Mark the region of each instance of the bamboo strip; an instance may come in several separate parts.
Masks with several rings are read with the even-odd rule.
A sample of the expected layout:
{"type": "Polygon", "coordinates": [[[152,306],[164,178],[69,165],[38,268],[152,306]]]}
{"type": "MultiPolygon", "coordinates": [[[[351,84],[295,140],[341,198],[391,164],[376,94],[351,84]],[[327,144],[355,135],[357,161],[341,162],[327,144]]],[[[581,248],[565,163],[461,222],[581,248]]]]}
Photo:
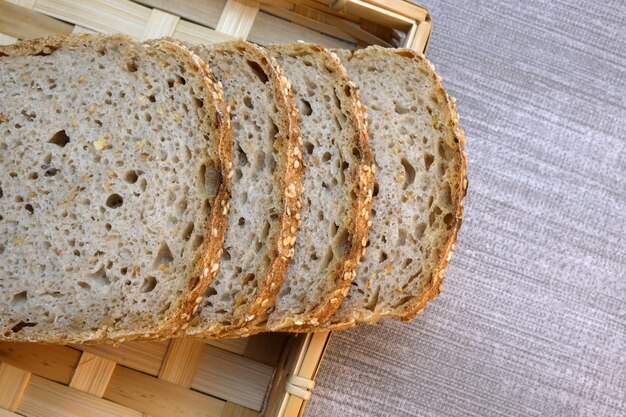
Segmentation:
{"type": "MultiPolygon", "coordinates": [[[[362,0],[347,0],[344,10],[347,13],[356,15],[362,18],[401,30],[408,30],[415,21],[411,19],[394,12],[372,4],[362,0]]],[[[319,0],[319,1],[328,5],[336,4],[336,0],[319,0]]]]}
{"type": "Polygon", "coordinates": [[[259,11],[259,2],[255,0],[227,0],[226,4],[223,10],[215,31],[221,32],[236,37],[247,38],[249,34],[255,19],[259,11]]]}
{"type": "Polygon", "coordinates": [[[18,41],[18,39],[14,37],[10,36],[0,33],[0,45],[9,45],[18,41]]]}
{"type": "Polygon", "coordinates": [[[161,37],[168,37],[173,35],[180,18],[180,17],[162,11],[157,9],[152,9],[151,13],[141,38],[142,40],[153,39],[161,37]]]}
{"type": "Polygon", "coordinates": [[[145,26],[152,12],[149,8],[139,5],[129,0],[84,0],[80,1],[64,0],[37,0],[34,10],[63,20],[71,23],[80,25],[90,29],[105,33],[123,33],[135,38],[140,39],[143,34],[145,26]]]}
{"type": "Polygon", "coordinates": [[[36,0],[6,0],[9,2],[20,6],[29,9],[33,9],[34,6],[36,2],[36,0]]]}
{"type": "Polygon", "coordinates": [[[262,333],[251,337],[243,353],[244,356],[257,362],[263,363],[270,366],[275,366],[278,364],[281,355],[290,335],[283,333],[274,334],[268,333],[262,333]]]}
{"type": "Polygon", "coordinates": [[[0,408],[4,408],[14,412],[21,401],[22,396],[30,378],[31,374],[28,372],[5,363],[0,363],[0,386],[2,389],[0,392],[0,408]]]}
{"type": "Polygon", "coordinates": [[[410,44],[406,45],[411,49],[424,53],[426,52],[432,30],[432,23],[429,21],[425,21],[418,24],[416,29],[415,34],[410,44]]]}
{"type": "Polygon", "coordinates": [[[11,411],[7,410],[3,408],[0,408],[0,417],[23,417],[11,411]]]}
{"type": "Polygon", "coordinates": [[[255,411],[227,401],[220,417],[258,417],[259,413],[255,411]]]}
{"type": "Polygon", "coordinates": [[[385,9],[399,14],[413,20],[420,22],[427,20],[429,17],[429,12],[424,8],[414,3],[409,2],[405,0],[366,0],[370,3],[385,9]]]}
{"type": "Polygon", "coordinates": [[[417,32],[417,24],[414,24],[411,28],[407,33],[402,43],[402,47],[408,48],[412,44],[414,39],[417,32]]]}
{"type": "Polygon", "coordinates": [[[117,363],[95,355],[88,352],[84,352],[81,357],[80,361],[69,384],[70,387],[102,398],[117,363]]]}
{"type": "Polygon", "coordinates": [[[273,368],[238,355],[210,346],[206,345],[195,375],[192,382],[192,388],[199,391],[258,411],[261,407],[267,387],[272,377],[273,368]]]}
{"type": "Polygon", "coordinates": [[[211,28],[216,27],[225,4],[227,0],[212,0],[208,1],[188,0],[178,0],[174,1],[168,0],[140,0],[137,2],[150,7],[159,9],[181,17],[183,19],[211,28]]]}
{"type": "Polygon", "coordinates": [[[0,0],[0,33],[2,33],[18,39],[30,39],[48,35],[61,34],[70,34],[73,28],[73,26],[33,11],[26,7],[6,2],[0,0]]]}
{"type": "Polygon", "coordinates": [[[234,339],[209,339],[205,340],[205,343],[236,354],[243,355],[246,349],[249,342],[252,338],[236,338],[234,339]]]}
{"type": "Polygon", "coordinates": [[[168,346],[167,342],[157,341],[146,341],[140,342],[135,341],[122,343],[117,347],[105,344],[99,345],[79,345],[74,347],[94,354],[122,365],[154,376],[158,375],[164,357],[168,346]]]}
{"type": "Polygon", "coordinates": [[[66,384],[70,381],[81,355],[79,351],[63,346],[33,344],[27,343],[0,343],[0,362],[4,362],[48,379],[66,384]]]}
{"type": "Polygon", "coordinates": [[[183,416],[188,417],[219,417],[223,409],[225,402],[215,398],[158,379],[119,365],[115,370],[105,393],[104,398],[132,409],[157,417],[183,416]]]}
{"type": "Polygon", "coordinates": [[[217,32],[212,29],[206,28],[197,24],[181,20],[178,25],[174,34],[175,37],[183,41],[194,43],[214,43],[227,41],[232,39],[232,37],[223,33],[217,32]]]}
{"type": "Polygon", "coordinates": [[[301,26],[261,11],[256,18],[247,40],[264,45],[292,41],[301,40],[309,42],[322,44],[329,48],[352,48],[354,44],[331,37],[301,26]]]}
{"type": "Polygon", "coordinates": [[[343,31],[334,26],[291,11],[276,7],[270,6],[263,6],[263,10],[271,14],[292,22],[335,37],[342,39],[349,42],[356,42],[355,38],[347,34],[343,31]]]}
{"type": "Polygon", "coordinates": [[[33,375],[27,387],[22,400],[18,407],[17,413],[30,417],[141,417],[141,413],[123,406],[65,386],[37,376],[33,375]]]}
{"type": "Polygon", "coordinates": [[[79,25],[75,25],[72,31],[72,33],[93,33],[91,34],[97,33],[97,32],[79,25]]]}
{"type": "Polygon", "coordinates": [[[186,388],[190,387],[203,351],[205,344],[201,340],[193,338],[179,338],[170,340],[169,347],[159,374],[159,379],[179,385],[186,388]]]}

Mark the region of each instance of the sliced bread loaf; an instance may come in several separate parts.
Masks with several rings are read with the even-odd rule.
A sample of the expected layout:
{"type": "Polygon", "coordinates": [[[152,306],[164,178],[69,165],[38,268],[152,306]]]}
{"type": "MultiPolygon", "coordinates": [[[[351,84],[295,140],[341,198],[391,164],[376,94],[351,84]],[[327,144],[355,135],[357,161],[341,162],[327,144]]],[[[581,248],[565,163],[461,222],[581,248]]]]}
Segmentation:
{"type": "Polygon", "coordinates": [[[253,325],[265,316],[266,311],[271,307],[293,253],[299,210],[301,204],[302,144],[299,137],[298,116],[288,82],[275,62],[263,49],[243,40],[208,46],[196,46],[192,49],[212,67],[223,88],[231,113],[234,138],[232,201],[228,222],[220,271],[211,285],[198,313],[187,332],[192,335],[217,337],[224,333],[253,325]]]}
{"type": "Polygon", "coordinates": [[[166,41],[143,46],[123,36],[78,35],[48,38],[0,47],[0,293],[0,340],[79,342],[169,335],[185,325],[217,269],[224,230],[228,198],[228,169],[232,155],[232,137],[222,92],[212,80],[204,63],[180,47],[166,41]]]}
{"type": "Polygon", "coordinates": [[[359,322],[373,322],[386,316],[409,320],[422,310],[427,302],[438,294],[441,288],[444,271],[452,252],[461,220],[467,183],[463,133],[458,126],[458,119],[454,107],[432,65],[422,56],[410,50],[398,50],[371,47],[355,52],[337,51],[349,75],[359,87],[363,102],[368,108],[369,136],[377,168],[370,234],[367,253],[359,267],[348,296],[325,328],[335,330],[349,327],[359,322]]]}
{"type": "Polygon", "coordinates": [[[346,294],[366,242],[371,199],[373,188],[372,158],[368,143],[363,110],[355,85],[349,80],[337,57],[320,45],[300,44],[274,45],[268,48],[291,82],[300,115],[300,124],[304,145],[304,162],[306,166],[300,228],[297,234],[295,254],[266,325],[267,329],[275,331],[296,331],[305,326],[316,326],[325,320],[335,311],[346,294]]]}

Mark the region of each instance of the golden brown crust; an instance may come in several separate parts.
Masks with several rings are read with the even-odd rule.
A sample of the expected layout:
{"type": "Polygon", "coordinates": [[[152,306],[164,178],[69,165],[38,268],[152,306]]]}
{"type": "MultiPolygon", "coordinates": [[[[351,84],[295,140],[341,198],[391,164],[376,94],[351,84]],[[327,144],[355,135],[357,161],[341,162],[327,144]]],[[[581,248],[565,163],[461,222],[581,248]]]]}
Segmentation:
{"type": "MultiPolygon", "coordinates": [[[[452,171],[453,175],[450,182],[452,193],[452,210],[454,217],[451,230],[439,249],[440,258],[427,283],[420,293],[415,295],[414,299],[405,305],[398,311],[390,311],[376,312],[363,323],[373,324],[383,317],[394,317],[406,321],[411,320],[424,309],[426,304],[437,296],[442,291],[444,273],[453,252],[458,232],[462,221],[463,211],[463,199],[467,192],[467,159],[465,151],[465,139],[463,130],[459,126],[459,119],[455,109],[455,104],[445,90],[441,79],[430,62],[421,54],[409,49],[397,49],[369,48],[365,50],[355,52],[355,54],[369,53],[373,50],[377,53],[394,54],[414,61],[421,67],[425,69],[437,87],[438,96],[445,118],[444,122],[452,133],[453,142],[457,152],[452,171]]],[[[334,331],[347,329],[358,324],[351,316],[334,319],[323,327],[324,331],[330,330],[334,331]]]]}
{"type": "Polygon", "coordinates": [[[273,91],[274,101],[280,114],[280,124],[275,147],[281,152],[274,175],[275,189],[280,190],[283,208],[278,221],[278,228],[270,239],[274,243],[268,244],[276,248],[269,252],[274,255],[264,278],[260,283],[252,300],[245,308],[245,312],[230,325],[216,324],[193,334],[200,337],[221,337],[225,335],[236,336],[265,318],[268,309],[274,305],[274,301],[287,270],[290,261],[293,256],[296,232],[299,225],[302,193],[302,179],[304,168],[302,161],[302,140],[299,127],[299,118],[290,84],[275,61],[263,49],[248,42],[240,40],[220,44],[213,48],[226,50],[239,49],[248,59],[257,63],[268,77],[269,84],[273,91]]]}
{"type": "MultiPolygon", "coordinates": [[[[144,48],[157,48],[177,56],[188,66],[190,71],[199,73],[202,77],[206,94],[205,102],[210,103],[215,110],[211,115],[211,121],[217,133],[220,166],[216,168],[221,174],[222,180],[212,206],[212,211],[207,221],[206,237],[204,241],[206,245],[205,254],[202,261],[201,268],[197,268],[189,281],[193,286],[180,302],[180,306],[165,320],[149,332],[119,331],[108,328],[87,336],[69,335],[32,339],[28,341],[43,341],[47,343],[119,343],[126,340],[152,338],[165,338],[185,327],[188,320],[217,271],[214,266],[218,263],[221,253],[221,249],[226,226],[230,194],[229,170],[232,166],[232,131],[228,114],[221,89],[214,81],[210,70],[205,63],[188,51],[170,42],[162,41],[150,45],[146,44],[144,48]]],[[[111,35],[74,34],[48,37],[30,40],[7,46],[0,46],[0,56],[15,55],[29,55],[43,53],[49,54],[62,47],[80,45],[97,47],[99,43],[110,42],[118,42],[138,44],[124,35],[111,35]]]]}

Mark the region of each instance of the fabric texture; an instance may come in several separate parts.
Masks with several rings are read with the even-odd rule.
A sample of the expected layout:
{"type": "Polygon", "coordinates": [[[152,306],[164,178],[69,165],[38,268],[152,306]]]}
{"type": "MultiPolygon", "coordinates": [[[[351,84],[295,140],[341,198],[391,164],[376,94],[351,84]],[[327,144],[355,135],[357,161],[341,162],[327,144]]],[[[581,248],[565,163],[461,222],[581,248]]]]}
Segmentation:
{"type": "Polygon", "coordinates": [[[626,416],[626,127],[626,3],[621,1],[573,2],[549,1],[461,2],[423,1],[433,15],[434,29],[428,54],[443,78],[447,90],[457,98],[458,109],[467,138],[469,188],[464,219],[456,249],[444,281],[444,292],[411,324],[389,321],[334,334],[320,370],[312,401],[307,405],[305,416],[626,416]]]}

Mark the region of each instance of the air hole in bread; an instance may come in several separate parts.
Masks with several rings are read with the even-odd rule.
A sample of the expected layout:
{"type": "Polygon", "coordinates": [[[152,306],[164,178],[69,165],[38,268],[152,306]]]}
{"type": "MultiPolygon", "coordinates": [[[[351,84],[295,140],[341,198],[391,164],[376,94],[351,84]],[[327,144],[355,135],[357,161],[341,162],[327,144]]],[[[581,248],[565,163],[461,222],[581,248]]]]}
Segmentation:
{"type": "Polygon", "coordinates": [[[28,295],[27,291],[22,291],[14,295],[11,301],[11,304],[16,307],[17,307],[26,303],[28,299],[28,295]]]}
{"type": "Polygon", "coordinates": [[[249,109],[254,109],[254,106],[252,102],[250,97],[248,96],[246,96],[243,98],[243,102],[245,106],[249,109]]]}
{"type": "Polygon", "coordinates": [[[187,241],[189,240],[194,230],[195,226],[194,222],[189,222],[183,231],[183,233],[182,235],[184,240],[187,241]]]}
{"type": "Polygon", "coordinates": [[[38,179],[39,175],[35,172],[33,172],[28,175],[28,179],[34,180],[38,179]]]}
{"type": "Polygon", "coordinates": [[[133,58],[131,57],[126,63],[126,68],[128,72],[136,72],[138,69],[137,65],[137,61],[133,58]]]}
{"type": "Polygon", "coordinates": [[[204,104],[204,101],[202,99],[195,97],[193,98],[193,102],[196,108],[203,108],[204,104]]]}
{"type": "Polygon", "coordinates": [[[316,90],[318,88],[317,83],[306,75],[305,76],[304,74],[303,79],[307,88],[312,90],[316,90]]]}
{"type": "Polygon", "coordinates": [[[381,251],[379,255],[379,262],[381,263],[385,262],[388,258],[388,254],[384,251],[381,251]]]}
{"type": "Polygon", "coordinates": [[[320,272],[322,272],[326,270],[332,261],[334,257],[333,251],[331,246],[327,247],[320,265],[320,272]]]}
{"type": "Polygon", "coordinates": [[[145,114],[144,112],[144,120],[147,122],[151,122],[152,120],[152,115],[150,113],[146,112],[145,114]]]}
{"type": "Polygon", "coordinates": [[[400,246],[404,246],[406,245],[407,231],[406,229],[400,228],[398,234],[398,238],[397,245],[400,246]]]}
{"type": "MultiPolygon", "coordinates": [[[[175,75],[176,81],[176,83],[182,85],[186,85],[187,82],[185,78],[179,75],[175,75]]],[[[184,68],[183,68],[181,72],[185,73],[184,68]]]]}
{"type": "Polygon", "coordinates": [[[394,109],[397,114],[405,114],[409,112],[409,109],[402,104],[398,102],[395,102],[395,105],[394,109]]]}
{"type": "Polygon", "coordinates": [[[224,249],[223,252],[222,259],[226,261],[227,261],[231,259],[231,255],[229,251],[226,249],[224,249]]]}
{"type": "Polygon", "coordinates": [[[174,258],[172,254],[171,250],[167,242],[164,239],[160,244],[155,256],[153,263],[153,268],[157,269],[164,268],[160,265],[167,265],[173,262],[174,258]]]}
{"type": "Polygon", "coordinates": [[[454,218],[453,214],[451,213],[449,213],[445,215],[443,219],[444,224],[446,225],[448,229],[451,229],[453,224],[454,218]]]}
{"type": "Polygon", "coordinates": [[[66,144],[70,142],[70,138],[67,135],[65,130],[62,130],[55,133],[48,142],[49,143],[54,144],[62,148],[65,147],[66,144]]]}
{"type": "Polygon", "coordinates": [[[300,99],[303,107],[301,110],[301,114],[308,116],[310,116],[312,113],[312,109],[311,105],[309,101],[303,98],[300,99]]]}
{"type": "Polygon", "coordinates": [[[256,77],[263,83],[267,83],[269,79],[267,75],[258,63],[250,60],[246,60],[247,65],[249,66],[256,77]]]}
{"type": "Polygon", "coordinates": [[[143,171],[132,170],[125,172],[124,179],[128,184],[133,184],[137,182],[139,175],[141,175],[143,171]]]}
{"type": "Polygon", "coordinates": [[[192,247],[195,251],[204,241],[204,236],[196,234],[192,242],[192,247]]]}
{"type": "Polygon", "coordinates": [[[123,198],[118,194],[110,194],[106,201],[106,206],[110,208],[115,209],[121,207],[123,204],[123,198]]]}
{"type": "Polygon", "coordinates": [[[141,192],[145,192],[147,187],[147,180],[145,178],[141,178],[139,182],[139,187],[141,191],[141,192]]]}
{"type": "Polygon", "coordinates": [[[47,177],[51,177],[56,175],[59,171],[59,169],[55,168],[50,168],[44,172],[44,176],[47,177]]]}
{"type": "Polygon", "coordinates": [[[339,229],[339,225],[337,225],[337,223],[333,221],[331,224],[331,236],[334,237],[335,237],[339,229]]]}
{"type": "Polygon", "coordinates": [[[270,222],[267,220],[265,220],[263,228],[261,233],[261,237],[262,239],[266,239],[269,235],[270,227],[270,222]]]}
{"type": "Polygon", "coordinates": [[[404,179],[403,189],[407,189],[410,185],[412,185],[415,179],[416,172],[414,167],[412,165],[407,159],[403,158],[402,157],[401,162],[405,172],[404,179]]]}
{"type": "Polygon", "coordinates": [[[330,152],[325,152],[322,156],[322,161],[324,162],[328,162],[331,158],[331,156],[330,152]]]}
{"type": "Polygon", "coordinates": [[[241,226],[245,225],[246,222],[244,217],[240,217],[238,220],[238,225],[241,226]]]}
{"type": "Polygon", "coordinates": [[[5,246],[2,244],[0,244],[0,255],[4,253],[5,249],[5,246]]]}
{"type": "Polygon", "coordinates": [[[33,322],[34,323],[21,321],[11,328],[11,330],[13,333],[17,333],[23,329],[27,327],[33,327],[37,325],[37,323],[33,322]]]}
{"type": "Polygon", "coordinates": [[[32,205],[30,204],[26,204],[24,207],[26,210],[30,212],[30,214],[33,214],[34,213],[34,209],[32,205]]]}
{"type": "Polygon", "coordinates": [[[305,143],[304,141],[304,149],[307,153],[307,154],[311,155],[312,154],[315,147],[311,142],[306,141],[305,143]]]}
{"type": "Polygon", "coordinates": [[[446,168],[446,164],[443,162],[438,165],[438,174],[441,178],[442,177],[445,175],[446,168]]]}
{"type": "Polygon", "coordinates": [[[140,289],[140,292],[145,293],[147,293],[153,291],[157,284],[157,282],[156,278],[152,276],[149,276],[144,278],[143,282],[140,289]]]}
{"type": "MultiPolygon", "coordinates": [[[[110,281],[106,273],[106,271],[104,265],[101,265],[99,269],[92,273],[87,274],[86,276],[94,283],[98,286],[106,286],[110,284],[110,281]]],[[[97,251],[96,256],[98,253],[97,251]]]]}
{"type": "Polygon", "coordinates": [[[432,227],[435,222],[436,218],[436,216],[434,212],[432,210],[429,214],[429,220],[428,225],[432,227]]]}
{"type": "Polygon", "coordinates": [[[242,283],[244,286],[249,284],[250,283],[255,280],[256,276],[254,273],[250,273],[245,275],[241,278],[242,283]]]}
{"type": "Polygon", "coordinates": [[[360,150],[356,147],[353,147],[352,151],[353,157],[354,155],[357,159],[361,159],[361,154],[360,150]]]}
{"type": "Polygon", "coordinates": [[[424,156],[424,165],[426,170],[428,171],[433,163],[434,161],[434,155],[430,154],[431,153],[426,153],[424,156]]]}

